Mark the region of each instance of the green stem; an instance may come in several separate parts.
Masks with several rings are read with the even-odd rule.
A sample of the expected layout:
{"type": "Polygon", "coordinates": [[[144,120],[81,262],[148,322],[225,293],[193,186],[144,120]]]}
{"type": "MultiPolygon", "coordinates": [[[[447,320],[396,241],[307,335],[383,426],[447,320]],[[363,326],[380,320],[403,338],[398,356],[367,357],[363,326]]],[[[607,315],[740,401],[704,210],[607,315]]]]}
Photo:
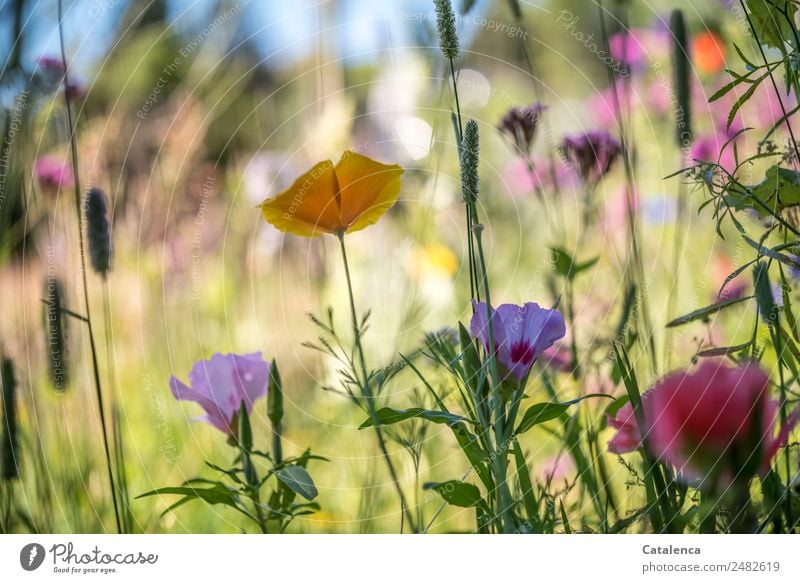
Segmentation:
{"type": "Polygon", "coordinates": [[[417,533],[416,522],[410,508],[407,503],[396,471],[389,454],[377,414],[366,365],[365,357],[361,340],[361,333],[356,310],[353,290],[343,231],[338,231],[337,235],[340,245],[347,285],[355,343],[363,379],[361,386],[365,403],[376,435],[377,441],[391,478],[401,503],[402,510],[412,532],[417,533]]]}
{"type": "MultiPolygon", "coordinates": [[[[81,203],[81,194],[78,170],[78,158],[75,131],[68,93],[65,89],[64,94],[66,107],[71,154],[74,178],[75,199],[78,228],[80,259],[84,305],[89,339],[95,389],[101,426],[107,473],[113,505],[118,534],[122,534],[122,529],[113,473],[102,388],[100,378],[97,352],[90,311],[90,304],[88,294],[88,287],[81,203]]],[[[64,89],[69,85],[63,33],[63,1],[58,0],[59,37],[61,53],[64,70],[64,89]]]]}
{"type": "MultiPolygon", "coordinates": [[[[510,495],[507,482],[507,448],[505,438],[505,412],[502,391],[502,386],[497,367],[491,300],[485,257],[482,242],[482,225],[476,224],[472,232],[478,252],[479,265],[481,270],[480,276],[486,303],[489,353],[488,355],[493,388],[492,400],[494,412],[495,453],[493,460],[493,465],[495,473],[495,482],[498,493],[496,503],[496,513],[502,518],[503,530],[506,534],[514,531],[514,522],[511,513],[510,495]]],[[[472,213],[477,216],[473,201],[470,205],[472,213]]]]}

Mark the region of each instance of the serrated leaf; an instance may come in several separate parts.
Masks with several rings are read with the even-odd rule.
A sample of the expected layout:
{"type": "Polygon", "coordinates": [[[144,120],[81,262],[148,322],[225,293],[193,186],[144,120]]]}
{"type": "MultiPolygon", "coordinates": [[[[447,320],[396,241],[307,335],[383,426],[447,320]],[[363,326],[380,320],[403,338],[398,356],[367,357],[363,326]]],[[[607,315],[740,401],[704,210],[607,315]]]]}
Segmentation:
{"type": "Polygon", "coordinates": [[[716,347],[709,349],[703,350],[698,353],[698,356],[703,357],[709,357],[728,356],[743,351],[751,346],[752,342],[749,341],[745,343],[733,346],[716,347]]]}
{"type": "Polygon", "coordinates": [[[477,506],[481,503],[482,499],[478,488],[472,484],[455,480],[448,480],[450,481],[436,483],[436,482],[427,483],[422,486],[424,490],[432,489],[439,493],[445,501],[454,506],[463,507],[467,508],[477,506]]]}
{"type": "Polygon", "coordinates": [[[311,501],[318,495],[318,491],[310,475],[305,468],[298,465],[289,465],[280,469],[275,472],[279,480],[293,491],[307,500],[311,501]]]}
{"type": "Polygon", "coordinates": [[[697,320],[706,318],[733,305],[752,299],[752,295],[739,298],[734,298],[712,304],[675,319],[668,323],[665,327],[674,327],[686,324],[697,320]]]}

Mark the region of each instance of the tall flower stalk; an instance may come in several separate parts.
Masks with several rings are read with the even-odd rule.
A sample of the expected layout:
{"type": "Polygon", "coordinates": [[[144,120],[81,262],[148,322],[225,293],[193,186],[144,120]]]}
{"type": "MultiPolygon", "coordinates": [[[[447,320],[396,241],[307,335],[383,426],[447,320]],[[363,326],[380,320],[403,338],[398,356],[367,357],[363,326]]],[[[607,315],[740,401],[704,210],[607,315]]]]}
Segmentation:
{"type": "Polygon", "coordinates": [[[339,231],[337,235],[340,247],[348,294],[355,347],[358,359],[361,375],[359,382],[364,402],[373,425],[377,441],[395,489],[400,500],[402,511],[411,531],[417,533],[417,524],[411,509],[408,504],[391,457],[388,451],[378,415],[370,377],[367,367],[362,342],[362,332],[357,313],[344,237],[344,231],[339,231]]]}
{"type": "MultiPolygon", "coordinates": [[[[122,534],[122,527],[118,505],[110,445],[106,419],[102,387],[100,376],[97,351],[89,302],[85,244],[83,230],[82,198],[80,185],[77,146],[75,136],[75,130],[71,108],[71,101],[66,90],[64,96],[67,117],[74,181],[76,216],[78,224],[79,251],[85,315],[89,339],[94,383],[104,451],[107,474],[114,511],[117,532],[122,534]]],[[[63,0],[58,0],[59,37],[62,63],[64,71],[64,86],[69,87],[69,74],[67,65],[63,29],[63,0]]]]}

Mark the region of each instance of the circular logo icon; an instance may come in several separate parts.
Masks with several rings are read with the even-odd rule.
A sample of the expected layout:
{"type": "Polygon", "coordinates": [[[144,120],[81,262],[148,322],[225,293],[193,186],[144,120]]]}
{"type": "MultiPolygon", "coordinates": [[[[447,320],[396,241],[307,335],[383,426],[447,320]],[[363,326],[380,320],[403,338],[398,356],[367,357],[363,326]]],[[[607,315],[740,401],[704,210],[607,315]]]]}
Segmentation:
{"type": "Polygon", "coordinates": [[[33,571],[41,566],[45,558],[46,553],[44,548],[41,544],[35,543],[30,543],[23,547],[20,553],[20,563],[23,569],[27,571],[33,571]]]}

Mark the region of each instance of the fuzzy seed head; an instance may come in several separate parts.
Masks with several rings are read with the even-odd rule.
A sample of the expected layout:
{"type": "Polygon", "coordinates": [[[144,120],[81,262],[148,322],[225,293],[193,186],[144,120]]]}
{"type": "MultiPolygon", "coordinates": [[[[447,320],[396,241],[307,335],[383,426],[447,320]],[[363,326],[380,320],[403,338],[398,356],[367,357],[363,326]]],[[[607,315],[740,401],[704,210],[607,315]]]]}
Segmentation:
{"type": "Polygon", "coordinates": [[[478,123],[474,120],[469,120],[465,127],[462,141],[461,158],[461,168],[462,200],[466,203],[473,203],[477,201],[479,186],[479,175],[478,170],[480,149],[478,123]]]}
{"type": "Polygon", "coordinates": [[[460,53],[458,38],[456,30],[456,21],[451,2],[450,0],[434,0],[437,24],[440,40],[440,46],[444,55],[448,59],[453,60],[457,59],[460,53]]]}
{"type": "Polygon", "coordinates": [[[112,252],[111,233],[108,212],[108,205],[105,193],[100,188],[91,188],[88,192],[86,198],[86,222],[88,249],[92,267],[96,273],[105,278],[110,270],[111,266],[112,252]]]}

